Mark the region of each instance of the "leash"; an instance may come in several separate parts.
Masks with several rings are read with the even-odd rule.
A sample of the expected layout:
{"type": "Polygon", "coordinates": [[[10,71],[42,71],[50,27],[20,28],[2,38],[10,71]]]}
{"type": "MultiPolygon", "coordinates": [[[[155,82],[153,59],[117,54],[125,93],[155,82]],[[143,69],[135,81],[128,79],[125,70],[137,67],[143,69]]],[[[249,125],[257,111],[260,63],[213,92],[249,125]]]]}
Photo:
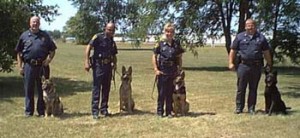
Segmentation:
{"type": "Polygon", "coordinates": [[[116,91],[116,87],[115,76],[116,72],[119,76],[120,78],[121,76],[121,74],[115,69],[114,68],[112,75],[112,80],[114,84],[114,88],[116,91]]]}
{"type": "Polygon", "coordinates": [[[116,70],[116,69],[113,69],[112,74],[112,80],[114,84],[114,90],[116,90],[115,74],[116,70]]]}
{"type": "Polygon", "coordinates": [[[154,99],[153,94],[155,87],[156,82],[157,84],[158,77],[159,76],[155,75],[155,78],[152,91],[151,98],[153,101],[154,99]]]}
{"type": "Polygon", "coordinates": [[[116,72],[119,76],[120,78],[121,76],[121,74],[116,70],[115,69],[115,74],[116,72]]]}

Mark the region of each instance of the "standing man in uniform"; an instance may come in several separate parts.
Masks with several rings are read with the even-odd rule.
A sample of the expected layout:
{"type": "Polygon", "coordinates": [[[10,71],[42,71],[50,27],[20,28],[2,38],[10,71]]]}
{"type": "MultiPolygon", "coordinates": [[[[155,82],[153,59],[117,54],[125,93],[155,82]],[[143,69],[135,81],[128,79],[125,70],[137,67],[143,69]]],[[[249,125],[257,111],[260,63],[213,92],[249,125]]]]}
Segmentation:
{"type": "Polygon", "coordinates": [[[34,112],[34,95],[35,83],[37,86],[38,97],[37,102],[37,111],[39,116],[44,116],[44,112],[45,104],[43,100],[42,86],[41,81],[41,76],[43,73],[43,66],[48,66],[54,57],[56,48],[57,48],[55,44],[47,33],[39,29],[40,23],[40,19],[37,15],[30,18],[30,29],[22,33],[16,46],[15,50],[17,53],[17,60],[19,69],[22,76],[24,75],[24,80],[25,102],[25,116],[28,117],[32,116],[34,112]]]}
{"type": "Polygon", "coordinates": [[[180,69],[181,71],[182,63],[182,54],[184,51],[181,46],[179,42],[175,41],[174,38],[175,29],[173,24],[171,23],[167,23],[164,27],[164,33],[163,40],[158,43],[155,47],[154,49],[154,53],[152,57],[152,63],[154,67],[155,74],[157,78],[158,97],[157,104],[157,115],[161,117],[163,117],[164,111],[164,102],[166,105],[166,116],[170,118],[172,117],[171,110],[172,112],[172,95],[174,91],[174,87],[173,81],[180,69]]]}
{"type": "Polygon", "coordinates": [[[110,88],[111,87],[112,71],[114,69],[116,69],[117,60],[116,56],[117,52],[118,54],[116,44],[113,39],[114,34],[115,30],[115,25],[112,23],[108,23],[105,28],[105,30],[104,34],[97,34],[93,36],[85,50],[85,70],[88,72],[91,67],[93,71],[93,81],[92,100],[91,105],[92,103],[92,111],[93,119],[98,119],[99,117],[99,111],[102,115],[106,116],[109,116],[110,114],[108,111],[108,104],[110,88]],[[94,52],[92,57],[90,59],[90,52],[93,47],[94,51],[94,52]],[[101,92],[101,103],[100,108],[99,110],[100,90],[101,92]]]}
{"type": "Polygon", "coordinates": [[[263,59],[264,57],[267,63],[267,66],[272,67],[272,60],[270,52],[270,47],[264,35],[256,31],[256,25],[255,21],[251,19],[247,19],[245,25],[245,31],[238,34],[232,44],[231,49],[229,55],[229,70],[235,70],[235,66],[234,62],[235,58],[240,58],[240,62],[237,66],[237,85],[236,106],[235,114],[239,114],[243,112],[245,101],[245,96],[247,85],[249,85],[248,106],[248,113],[253,114],[255,113],[255,108],[257,96],[257,91],[263,65],[263,59]],[[240,55],[240,57],[236,57],[236,53],[240,55]]]}

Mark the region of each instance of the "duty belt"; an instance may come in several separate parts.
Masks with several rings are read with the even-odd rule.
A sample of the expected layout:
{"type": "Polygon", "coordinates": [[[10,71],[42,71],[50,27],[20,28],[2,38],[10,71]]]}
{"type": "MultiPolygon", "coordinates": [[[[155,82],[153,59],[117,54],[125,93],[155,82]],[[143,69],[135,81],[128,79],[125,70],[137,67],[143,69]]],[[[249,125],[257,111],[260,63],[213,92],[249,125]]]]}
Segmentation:
{"type": "Polygon", "coordinates": [[[174,62],[172,61],[162,61],[161,64],[163,66],[173,66],[174,64],[174,62]]]}
{"type": "Polygon", "coordinates": [[[43,64],[43,60],[39,59],[30,59],[26,61],[24,61],[30,64],[31,65],[37,66],[41,66],[43,64]]]}
{"type": "Polygon", "coordinates": [[[261,65],[263,62],[263,60],[241,60],[241,63],[247,65],[261,65]]]}
{"type": "Polygon", "coordinates": [[[104,59],[96,59],[96,61],[100,64],[107,64],[111,63],[111,59],[106,58],[104,59]]]}

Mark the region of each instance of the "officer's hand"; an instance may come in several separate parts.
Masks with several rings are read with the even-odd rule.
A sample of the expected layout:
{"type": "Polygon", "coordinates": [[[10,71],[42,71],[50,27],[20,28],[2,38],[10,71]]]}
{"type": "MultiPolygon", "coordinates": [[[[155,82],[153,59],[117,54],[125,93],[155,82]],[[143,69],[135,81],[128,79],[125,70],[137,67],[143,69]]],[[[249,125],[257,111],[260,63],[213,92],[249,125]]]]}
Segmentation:
{"type": "Polygon", "coordinates": [[[20,68],[19,71],[20,75],[23,76],[24,76],[24,72],[23,68],[20,68]]]}
{"type": "Polygon", "coordinates": [[[88,73],[90,69],[90,64],[87,62],[85,62],[84,68],[88,73]]]}
{"type": "Polygon", "coordinates": [[[113,70],[116,70],[117,68],[117,64],[113,63],[111,63],[113,70]]]}
{"type": "Polygon", "coordinates": [[[155,75],[160,75],[164,73],[159,70],[155,70],[155,75]]]}
{"type": "Polygon", "coordinates": [[[235,65],[233,63],[229,63],[229,67],[228,65],[229,70],[234,71],[235,69],[235,65]]]}
{"type": "Polygon", "coordinates": [[[43,65],[46,66],[48,66],[51,61],[51,60],[47,58],[47,59],[43,61],[43,65]]]}

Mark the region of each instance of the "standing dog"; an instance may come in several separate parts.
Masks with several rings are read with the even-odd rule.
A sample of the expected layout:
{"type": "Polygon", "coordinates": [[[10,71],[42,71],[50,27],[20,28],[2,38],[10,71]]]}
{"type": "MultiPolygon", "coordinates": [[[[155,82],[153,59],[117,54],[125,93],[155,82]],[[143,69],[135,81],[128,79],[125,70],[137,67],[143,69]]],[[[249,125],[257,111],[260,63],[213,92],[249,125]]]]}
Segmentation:
{"type": "Polygon", "coordinates": [[[132,96],[132,89],[131,85],[132,79],[132,67],[130,66],[126,72],[126,69],[123,65],[122,69],[121,82],[120,91],[119,89],[120,101],[120,112],[125,111],[129,111],[127,112],[132,113],[134,109],[135,104],[133,99],[132,96]]]}
{"type": "Polygon", "coordinates": [[[45,104],[45,117],[48,117],[50,114],[53,118],[53,116],[58,116],[62,114],[63,114],[63,105],[59,96],[56,94],[54,84],[50,79],[42,79],[42,83],[43,97],[45,104]]]}
{"type": "Polygon", "coordinates": [[[186,96],[185,81],[184,82],[185,75],[184,71],[181,71],[178,76],[174,79],[175,91],[174,91],[172,96],[173,100],[173,111],[175,114],[176,117],[178,113],[179,113],[184,116],[185,115],[188,113],[189,109],[189,104],[186,100],[186,96]]]}
{"type": "Polygon", "coordinates": [[[284,102],[281,98],[281,95],[276,85],[277,83],[277,71],[269,72],[271,71],[266,71],[265,74],[266,74],[265,83],[266,83],[264,95],[265,97],[265,112],[269,114],[267,115],[271,115],[273,112],[278,113],[280,112],[284,114],[288,114],[287,113],[286,109],[290,109],[288,108],[287,108],[284,102]]]}

